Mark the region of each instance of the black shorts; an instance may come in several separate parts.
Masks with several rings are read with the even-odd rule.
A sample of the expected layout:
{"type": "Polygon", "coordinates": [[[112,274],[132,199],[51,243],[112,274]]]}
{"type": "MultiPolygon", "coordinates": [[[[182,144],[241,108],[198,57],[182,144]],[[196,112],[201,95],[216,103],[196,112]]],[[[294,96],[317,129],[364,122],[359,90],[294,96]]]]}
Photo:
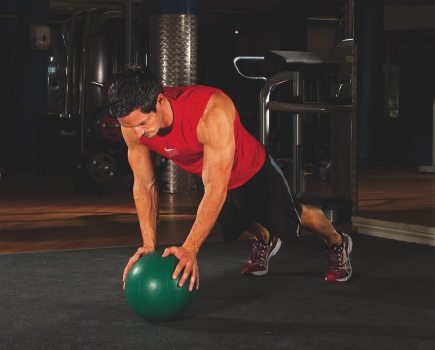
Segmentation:
{"type": "Polygon", "coordinates": [[[227,198],[217,222],[218,227],[226,240],[235,240],[252,223],[258,223],[268,229],[270,233],[278,236],[285,242],[289,243],[296,240],[299,234],[299,228],[301,224],[300,216],[302,211],[301,205],[297,198],[290,188],[288,183],[279,167],[270,155],[266,154],[266,159],[264,164],[258,173],[246,183],[238,188],[228,191],[227,198]]]}

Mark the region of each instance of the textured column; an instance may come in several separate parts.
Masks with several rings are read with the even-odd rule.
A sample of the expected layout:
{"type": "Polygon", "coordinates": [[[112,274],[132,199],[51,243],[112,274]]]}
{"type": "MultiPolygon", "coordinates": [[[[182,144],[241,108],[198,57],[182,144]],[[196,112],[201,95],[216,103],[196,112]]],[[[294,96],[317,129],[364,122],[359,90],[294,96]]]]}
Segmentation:
{"type": "MultiPolygon", "coordinates": [[[[183,1],[157,0],[152,5],[152,14],[150,18],[150,69],[161,81],[164,86],[179,86],[196,84],[197,80],[197,18],[195,14],[195,2],[187,0],[183,1]]],[[[179,193],[194,192],[197,188],[194,176],[177,167],[171,160],[162,159],[163,170],[160,184],[164,193],[179,193]]]]}

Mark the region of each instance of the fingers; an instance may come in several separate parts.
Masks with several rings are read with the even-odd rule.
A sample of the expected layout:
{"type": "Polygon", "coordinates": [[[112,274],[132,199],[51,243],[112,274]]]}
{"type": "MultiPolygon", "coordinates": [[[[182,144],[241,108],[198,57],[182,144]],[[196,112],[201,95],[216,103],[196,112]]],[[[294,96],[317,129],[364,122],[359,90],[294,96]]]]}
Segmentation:
{"type": "Polygon", "coordinates": [[[173,255],[174,255],[178,258],[177,254],[176,253],[176,249],[174,249],[178,247],[169,247],[171,248],[166,248],[163,253],[162,256],[162,257],[166,257],[172,254],[173,255]]]}
{"type": "MultiPolygon", "coordinates": [[[[192,280],[194,284],[195,279],[196,281],[196,276],[194,273],[194,267],[192,263],[191,262],[187,262],[184,266],[184,270],[182,267],[183,272],[182,276],[180,279],[179,284],[178,282],[179,287],[182,287],[186,282],[189,277],[190,276],[189,292],[193,290],[192,280]]],[[[179,263],[176,269],[176,271],[180,264],[181,263],[179,263]]]]}
{"type": "Polygon", "coordinates": [[[197,291],[199,288],[199,273],[197,265],[196,268],[192,274],[192,276],[190,280],[189,289],[189,291],[191,291],[195,288],[195,284],[196,286],[197,291]]]}
{"type": "MultiPolygon", "coordinates": [[[[194,288],[199,289],[199,271],[196,259],[196,254],[185,248],[173,246],[165,249],[161,257],[166,257],[170,255],[176,256],[179,261],[173,273],[172,278],[177,279],[182,272],[182,275],[177,286],[182,287],[186,282],[190,276],[188,291],[193,291],[194,288]]],[[[125,283],[129,272],[135,263],[139,260],[142,255],[152,252],[155,249],[145,246],[137,249],[134,255],[129,260],[123,272],[123,287],[125,290],[125,283]]]]}
{"type": "Polygon", "coordinates": [[[134,255],[130,258],[124,270],[123,275],[123,289],[125,289],[125,283],[129,272],[133,265],[139,260],[142,255],[150,253],[153,249],[149,247],[142,247],[138,248],[134,255]]]}
{"type": "Polygon", "coordinates": [[[125,289],[125,283],[129,272],[131,268],[137,260],[132,260],[132,258],[130,258],[129,261],[126,266],[123,273],[123,289],[125,289]]]}
{"type": "Polygon", "coordinates": [[[172,254],[177,257],[179,261],[172,275],[172,279],[177,279],[182,272],[182,275],[177,286],[181,287],[185,284],[190,275],[190,278],[188,290],[192,291],[196,285],[197,290],[199,287],[199,271],[196,259],[195,254],[182,247],[169,247],[164,250],[162,257],[166,257],[172,254]]]}

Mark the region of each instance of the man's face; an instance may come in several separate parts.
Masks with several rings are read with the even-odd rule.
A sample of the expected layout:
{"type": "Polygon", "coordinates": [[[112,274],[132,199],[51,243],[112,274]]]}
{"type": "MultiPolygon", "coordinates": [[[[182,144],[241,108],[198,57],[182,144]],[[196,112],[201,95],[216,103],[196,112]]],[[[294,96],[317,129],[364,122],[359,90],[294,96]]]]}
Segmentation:
{"type": "Polygon", "coordinates": [[[137,136],[139,138],[143,136],[149,138],[156,136],[160,129],[162,120],[160,115],[156,112],[144,113],[139,109],[140,108],[136,109],[126,116],[118,119],[120,125],[126,128],[132,128],[137,136]]]}

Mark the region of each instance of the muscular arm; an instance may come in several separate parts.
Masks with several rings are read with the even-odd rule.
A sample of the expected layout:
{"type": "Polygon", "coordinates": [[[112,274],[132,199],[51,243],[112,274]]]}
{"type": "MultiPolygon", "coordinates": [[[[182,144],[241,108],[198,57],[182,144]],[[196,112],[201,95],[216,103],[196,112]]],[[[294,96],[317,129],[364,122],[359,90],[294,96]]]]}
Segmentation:
{"type": "Polygon", "coordinates": [[[198,139],[204,146],[204,154],[202,180],[204,185],[204,194],[197,211],[196,219],[188,236],[182,247],[190,249],[196,254],[213,227],[221,210],[227,195],[227,190],[234,158],[235,149],[234,126],[234,107],[229,98],[223,95],[215,95],[212,100],[200,122],[197,131],[198,139]]]}
{"type": "Polygon", "coordinates": [[[197,135],[199,142],[204,145],[204,153],[202,179],[204,186],[204,195],[198,207],[196,218],[187,238],[181,248],[173,247],[167,249],[163,256],[174,254],[180,260],[173,274],[173,278],[177,278],[181,271],[184,270],[179,285],[183,285],[190,275],[189,291],[195,286],[199,288],[199,275],[196,256],[201,246],[209,234],[215,223],[226,199],[228,185],[233,164],[235,149],[234,127],[235,109],[231,100],[223,95],[214,95],[209,102],[203,116],[198,124],[197,135]]]}
{"type": "Polygon", "coordinates": [[[138,216],[141,233],[143,240],[143,247],[139,248],[135,255],[132,256],[125,269],[123,279],[125,281],[128,272],[133,264],[138,260],[141,255],[155,250],[156,242],[156,231],[158,208],[158,195],[154,169],[150,152],[147,147],[140,142],[132,129],[122,127],[122,133],[125,141],[128,147],[128,160],[134,175],[133,196],[138,216]]]}

